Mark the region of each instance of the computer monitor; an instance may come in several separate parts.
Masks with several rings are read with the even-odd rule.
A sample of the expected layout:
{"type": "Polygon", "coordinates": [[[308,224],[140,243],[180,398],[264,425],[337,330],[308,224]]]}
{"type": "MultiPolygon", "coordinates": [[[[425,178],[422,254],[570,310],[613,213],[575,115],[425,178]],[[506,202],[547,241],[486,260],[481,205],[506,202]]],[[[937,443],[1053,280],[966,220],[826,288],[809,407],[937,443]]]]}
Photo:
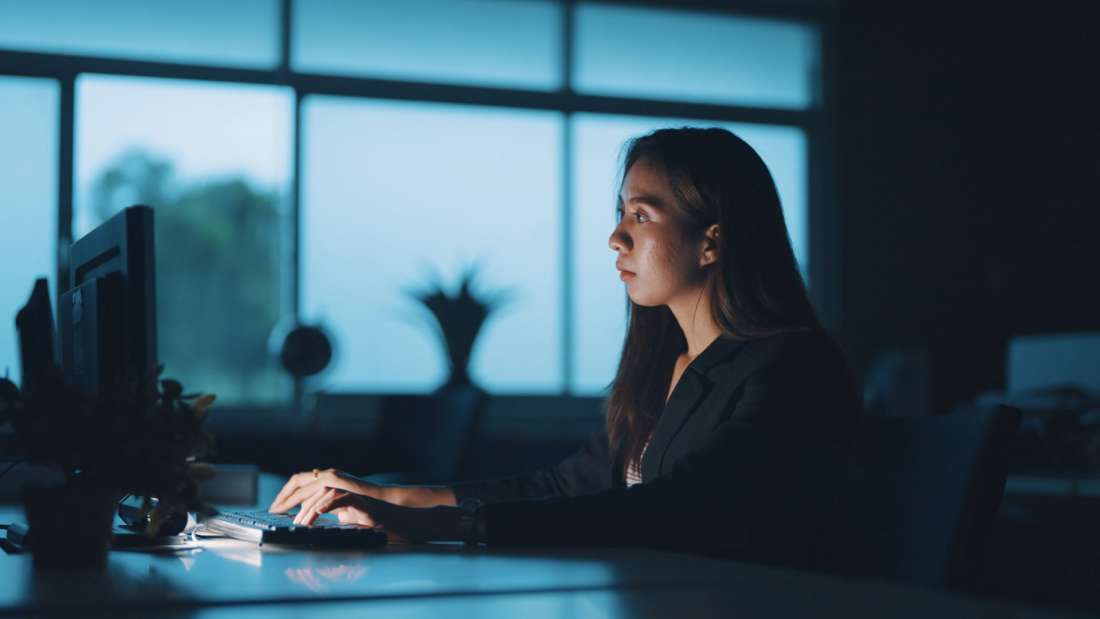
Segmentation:
{"type": "Polygon", "coordinates": [[[19,310],[16,317],[16,326],[18,334],[21,372],[22,371],[21,388],[25,394],[33,394],[41,390],[55,389],[53,382],[57,374],[57,353],[55,347],[55,333],[47,278],[38,278],[35,283],[30,297],[24,307],[19,310]]]}
{"type": "Polygon", "coordinates": [[[88,395],[121,393],[120,389],[146,378],[157,364],[156,342],[153,209],[147,206],[133,206],[123,210],[71,245],[69,273],[71,288],[62,295],[58,310],[58,329],[61,352],[61,365],[66,382],[88,395]]]}

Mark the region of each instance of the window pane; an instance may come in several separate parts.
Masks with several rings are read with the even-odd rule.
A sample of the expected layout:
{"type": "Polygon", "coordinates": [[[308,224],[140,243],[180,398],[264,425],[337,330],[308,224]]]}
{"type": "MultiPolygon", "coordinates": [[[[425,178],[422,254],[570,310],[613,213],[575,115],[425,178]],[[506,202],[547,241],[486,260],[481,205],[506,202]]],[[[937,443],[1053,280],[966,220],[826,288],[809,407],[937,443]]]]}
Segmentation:
{"type": "Polygon", "coordinates": [[[267,354],[267,339],[289,300],[287,242],[291,219],[285,200],[289,176],[292,97],[289,89],[170,80],[92,76],[82,76],[77,80],[75,233],[80,236],[125,206],[143,202],[156,208],[157,313],[159,354],[169,376],[180,378],[188,389],[216,392],[222,402],[277,402],[289,398],[289,382],[267,354]]]}
{"type": "Polygon", "coordinates": [[[555,2],[531,0],[377,0],[368,3],[356,0],[299,0],[295,3],[293,65],[297,71],[360,75],[384,78],[544,89],[556,89],[561,84],[560,51],[561,8],[555,2]]]}
{"type": "Polygon", "coordinates": [[[811,107],[814,98],[811,74],[817,58],[817,38],[811,26],[797,23],[708,13],[615,6],[583,3],[577,6],[576,15],[574,89],[585,93],[801,109],[811,107]]]}
{"type": "Polygon", "coordinates": [[[150,2],[146,0],[98,0],[94,3],[68,0],[0,0],[0,47],[30,51],[264,68],[276,66],[279,58],[279,0],[190,0],[186,2],[150,2]]]}
{"type": "Polygon", "coordinates": [[[442,343],[429,314],[406,294],[409,289],[424,289],[434,271],[448,290],[453,291],[461,271],[472,262],[480,265],[479,289],[510,291],[511,300],[485,323],[472,355],[471,374],[475,383],[495,392],[559,392],[563,386],[561,355],[561,116],[555,113],[501,110],[468,106],[378,102],[330,97],[310,97],[305,101],[302,253],[303,311],[334,331],[340,351],[328,388],[346,391],[423,391],[437,388],[448,374],[442,343]]]}
{"type": "Polygon", "coordinates": [[[57,297],[54,253],[57,236],[57,160],[59,88],[54,80],[7,77],[0,77],[0,156],[0,166],[4,180],[0,184],[0,212],[4,223],[0,229],[0,320],[0,375],[7,375],[17,382],[21,381],[15,315],[29,297],[35,278],[48,276],[51,296],[57,297]]]}
{"type": "Polygon", "coordinates": [[[615,254],[608,246],[608,238],[615,225],[615,210],[621,149],[625,141],[660,127],[677,126],[721,126],[736,133],[756,149],[770,169],[777,186],[793,247],[804,277],[807,272],[807,211],[806,178],[807,156],[805,134],[798,128],[728,123],[720,124],[686,120],[668,120],[578,113],[571,126],[573,135],[574,275],[575,292],[572,311],[575,339],[571,391],[585,395],[596,394],[609,385],[617,367],[626,325],[626,293],[614,267],[615,254]]]}

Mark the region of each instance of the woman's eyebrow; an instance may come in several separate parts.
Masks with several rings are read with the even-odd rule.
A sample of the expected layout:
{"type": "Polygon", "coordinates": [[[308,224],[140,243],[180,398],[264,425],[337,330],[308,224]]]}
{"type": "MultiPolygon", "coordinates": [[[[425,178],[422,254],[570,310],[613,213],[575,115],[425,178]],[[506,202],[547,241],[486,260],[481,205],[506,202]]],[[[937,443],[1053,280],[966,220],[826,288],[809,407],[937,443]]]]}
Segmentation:
{"type": "MultiPolygon", "coordinates": [[[[631,197],[628,202],[631,203],[639,203],[659,210],[665,208],[665,201],[660,197],[654,194],[646,194],[637,194],[631,197]]],[[[621,206],[623,202],[621,196],[619,202],[621,206]]]]}

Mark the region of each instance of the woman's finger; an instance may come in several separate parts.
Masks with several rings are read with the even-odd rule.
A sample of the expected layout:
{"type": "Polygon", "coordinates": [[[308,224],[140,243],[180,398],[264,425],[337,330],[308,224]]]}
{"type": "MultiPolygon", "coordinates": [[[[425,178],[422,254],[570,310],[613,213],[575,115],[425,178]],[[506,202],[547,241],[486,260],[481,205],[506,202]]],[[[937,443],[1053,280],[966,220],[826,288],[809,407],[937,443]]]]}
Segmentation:
{"type": "Polygon", "coordinates": [[[313,496],[324,491],[325,485],[319,480],[313,480],[303,484],[291,493],[280,503],[272,506],[270,510],[274,513],[284,513],[296,506],[300,505],[313,496]]]}
{"type": "Polygon", "coordinates": [[[344,494],[343,492],[333,489],[327,489],[319,494],[316,500],[312,501],[310,505],[301,509],[294,519],[294,524],[310,526],[320,514],[317,510],[318,505],[329,502],[336,497],[337,493],[344,494]]]}
{"type": "Polygon", "coordinates": [[[357,494],[363,494],[365,489],[359,479],[341,472],[335,469],[327,469],[319,472],[319,479],[325,486],[338,489],[357,494]]]}
{"type": "MultiPolygon", "coordinates": [[[[315,488],[337,477],[335,469],[327,469],[323,471],[315,469],[311,471],[297,473],[290,477],[278,494],[269,508],[270,512],[284,512],[302,501],[302,488],[315,488]],[[299,498],[295,500],[296,492],[299,498]]],[[[330,486],[337,485],[332,483],[326,483],[330,486]]]]}
{"type": "Polygon", "coordinates": [[[318,500],[307,508],[303,507],[296,516],[294,520],[295,524],[309,526],[313,524],[319,514],[316,511],[316,506],[322,502],[326,502],[332,499],[337,491],[330,489],[319,495],[318,500]]]}
{"type": "Polygon", "coordinates": [[[348,506],[342,507],[335,507],[326,512],[336,515],[339,521],[344,524],[349,524],[368,527],[375,527],[374,521],[365,513],[348,506]]]}
{"type": "Polygon", "coordinates": [[[299,512],[301,514],[313,508],[318,502],[322,500],[329,488],[323,486],[316,489],[307,497],[302,500],[299,512]]]}
{"type": "Polygon", "coordinates": [[[313,472],[300,473],[294,476],[297,480],[298,487],[279,496],[268,510],[274,513],[283,513],[303,502],[307,498],[320,492],[323,487],[335,488],[358,494],[364,492],[357,479],[343,474],[333,468],[317,472],[316,479],[313,472]]]}
{"type": "Polygon", "coordinates": [[[344,492],[340,492],[331,496],[327,496],[312,508],[310,515],[311,520],[306,521],[311,522],[322,514],[331,512],[341,508],[354,512],[358,524],[363,524],[367,526],[374,526],[374,520],[369,513],[359,507],[359,502],[364,497],[344,492]]]}
{"type": "Polygon", "coordinates": [[[331,502],[338,497],[347,495],[347,493],[343,491],[335,489],[331,489],[320,497],[318,501],[314,503],[307,515],[307,524],[313,524],[323,513],[320,509],[323,504],[331,502]]]}
{"type": "Polygon", "coordinates": [[[292,495],[303,487],[315,481],[314,475],[311,470],[310,472],[302,472],[292,475],[284,485],[269,508],[269,511],[279,513],[284,512],[295,504],[288,501],[292,495]]]}

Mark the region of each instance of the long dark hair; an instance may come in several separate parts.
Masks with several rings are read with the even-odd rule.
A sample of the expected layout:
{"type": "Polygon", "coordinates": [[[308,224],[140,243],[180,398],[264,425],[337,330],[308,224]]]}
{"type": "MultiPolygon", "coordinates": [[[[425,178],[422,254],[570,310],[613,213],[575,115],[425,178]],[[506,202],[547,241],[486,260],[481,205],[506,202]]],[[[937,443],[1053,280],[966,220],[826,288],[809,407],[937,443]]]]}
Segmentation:
{"type": "MultiPolygon", "coordinates": [[[[643,159],[663,172],[676,199],[676,207],[686,215],[688,238],[700,238],[711,224],[718,224],[717,261],[707,268],[708,302],[724,337],[747,339],[788,331],[821,329],[810,302],[793,253],[774,180],[760,157],[745,141],[723,128],[683,128],[658,130],[627,142],[621,170],[621,180],[635,163],[643,159]]],[[[647,307],[628,302],[629,322],[620,362],[608,401],[607,421],[610,444],[622,455],[626,468],[637,462],[664,405],[676,360],[687,349],[684,334],[667,306],[647,307]]]]}

